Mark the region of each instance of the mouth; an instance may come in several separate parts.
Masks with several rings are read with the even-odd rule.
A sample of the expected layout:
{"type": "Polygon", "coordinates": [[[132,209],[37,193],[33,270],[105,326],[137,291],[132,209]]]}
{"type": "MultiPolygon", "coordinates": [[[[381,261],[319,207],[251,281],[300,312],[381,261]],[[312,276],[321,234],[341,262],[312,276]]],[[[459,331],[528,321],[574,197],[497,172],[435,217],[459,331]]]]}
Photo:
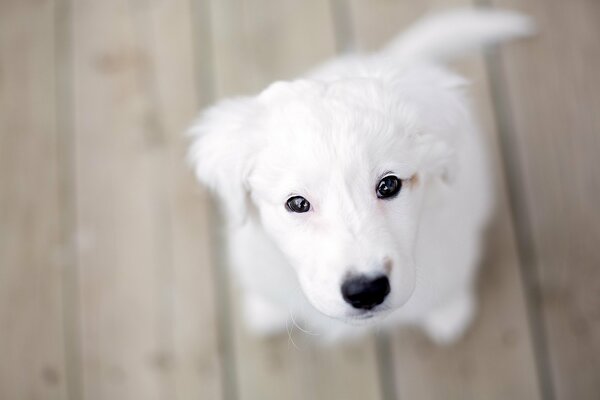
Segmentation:
{"type": "Polygon", "coordinates": [[[369,319],[374,317],[380,313],[376,311],[367,311],[365,312],[355,316],[354,318],[361,320],[365,319],[369,319]]]}
{"type": "Polygon", "coordinates": [[[361,324],[368,323],[377,320],[381,319],[387,315],[389,310],[383,307],[375,307],[375,308],[368,310],[353,312],[349,314],[344,317],[345,320],[350,323],[361,324]]]}

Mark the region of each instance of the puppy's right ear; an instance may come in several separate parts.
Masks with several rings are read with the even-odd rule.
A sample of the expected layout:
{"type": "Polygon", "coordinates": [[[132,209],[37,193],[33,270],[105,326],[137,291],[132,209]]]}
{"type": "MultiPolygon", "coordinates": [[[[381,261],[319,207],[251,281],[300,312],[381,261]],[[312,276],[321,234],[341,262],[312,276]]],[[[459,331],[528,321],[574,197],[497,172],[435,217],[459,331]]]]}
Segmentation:
{"type": "Polygon", "coordinates": [[[257,115],[258,104],[251,97],[242,97],[222,101],[204,112],[189,130],[192,141],[188,154],[188,158],[199,181],[205,185],[217,194],[230,222],[234,224],[242,224],[247,216],[249,197],[247,179],[251,168],[253,156],[256,152],[257,146],[257,129],[253,129],[257,115]]]}

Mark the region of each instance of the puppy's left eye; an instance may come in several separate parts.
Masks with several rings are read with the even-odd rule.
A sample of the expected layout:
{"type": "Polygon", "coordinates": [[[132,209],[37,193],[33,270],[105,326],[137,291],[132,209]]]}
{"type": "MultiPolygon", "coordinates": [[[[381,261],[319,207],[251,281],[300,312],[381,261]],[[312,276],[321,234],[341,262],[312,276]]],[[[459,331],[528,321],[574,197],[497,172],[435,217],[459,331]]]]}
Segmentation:
{"type": "Polygon", "coordinates": [[[297,213],[304,213],[310,210],[310,203],[304,198],[300,196],[296,196],[289,198],[286,203],[286,206],[289,211],[297,213]]]}
{"type": "Polygon", "coordinates": [[[380,180],[378,184],[376,189],[377,197],[381,199],[385,199],[394,197],[400,192],[402,185],[402,181],[395,176],[389,175],[380,180]]]}

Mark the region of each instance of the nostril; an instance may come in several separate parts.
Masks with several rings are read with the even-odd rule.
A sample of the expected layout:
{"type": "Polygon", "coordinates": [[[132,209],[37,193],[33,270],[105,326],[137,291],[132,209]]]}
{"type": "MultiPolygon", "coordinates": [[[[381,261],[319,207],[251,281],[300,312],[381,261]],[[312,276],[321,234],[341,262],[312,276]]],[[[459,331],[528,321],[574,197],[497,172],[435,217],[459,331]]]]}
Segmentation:
{"type": "Polygon", "coordinates": [[[344,299],[355,308],[362,309],[371,309],[377,305],[381,304],[390,291],[389,281],[386,275],[373,278],[369,278],[365,276],[358,276],[347,279],[342,285],[341,290],[344,299]]]}

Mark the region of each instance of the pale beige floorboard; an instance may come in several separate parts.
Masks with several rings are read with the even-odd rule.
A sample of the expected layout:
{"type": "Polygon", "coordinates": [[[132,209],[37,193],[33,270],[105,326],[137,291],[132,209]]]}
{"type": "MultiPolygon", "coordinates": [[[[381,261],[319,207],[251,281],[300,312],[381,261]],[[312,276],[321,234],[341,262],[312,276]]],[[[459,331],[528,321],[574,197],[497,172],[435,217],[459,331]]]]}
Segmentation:
{"type": "Polygon", "coordinates": [[[516,166],[514,188],[516,200],[520,213],[527,216],[517,224],[524,233],[523,252],[528,255],[526,267],[530,273],[541,329],[545,336],[545,358],[549,363],[549,382],[557,399],[598,399],[600,395],[600,215],[600,161],[600,78],[600,2],[577,0],[567,2],[554,0],[547,1],[533,0],[521,1],[499,0],[492,3],[496,6],[519,9],[535,18],[539,32],[535,39],[506,51],[497,84],[507,97],[506,103],[509,111],[506,135],[511,144],[511,161],[516,166]]]}
{"type": "Polygon", "coordinates": [[[211,247],[212,211],[206,194],[196,182],[186,159],[187,137],[185,133],[195,118],[202,101],[208,97],[210,88],[206,83],[212,79],[210,61],[206,46],[196,46],[196,41],[209,41],[208,36],[199,34],[209,15],[193,14],[195,4],[188,0],[174,0],[167,2],[145,2],[135,8],[135,14],[139,43],[149,54],[152,64],[145,77],[153,105],[152,127],[163,142],[167,152],[165,162],[167,182],[160,196],[166,196],[170,258],[172,268],[164,277],[167,290],[164,294],[169,315],[168,339],[171,349],[169,357],[164,360],[163,366],[174,381],[176,399],[218,399],[222,397],[221,355],[219,346],[214,269],[215,249],[211,247]],[[200,49],[198,54],[194,54],[195,49],[200,49]],[[194,63],[197,56],[199,64],[194,63]]]}
{"type": "MultiPolygon", "coordinates": [[[[491,109],[486,76],[481,60],[476,57],[458,66],[461,71],[474,81],[469,90],[490,144],[497,173],[497,212],[489,231],[479,284],[479,312],[473,327],[461,341],[455,345],[445,348],[435,346],[418,331],[401,331],[394,335],[392,341],[397,397],[405,399],[495,399],[520,398],[534,399],[540,396],[523,291],[513,229],[508,210],[494,131],[494,119],[491,109]]],[[[393,2],[380,0],[367,3],[351,0],[356,40],[359,48],[373,49],[383,44],[411,22],[428,13],[460,5],[469,5],[466,1],[393,2]]]]}
{"type": "MultiPolygon", "coordinates": [[[[254,1],[216,0],[211,3],[214,64],[217,97],[255,93],[277,79],[291,79],[333,56],[335,51],[331,11],[328,2],[318,0],[302,1],[254,1]]],[[[379,381],[373,340],[369,338],[362,343],[334,348],[319,348],[296,329],[292,333],[292,340],[285,335],[270,339],[260,339],[247,332],[242,320],[239,294],[233,282],[234,352],[238,395],[240,399],[329,399],[333,398],[354,399],[376,399],[380,397],[379,381]]]]}
{"type": "Polygon", "coordinates": [[[55,5],[53,1],[37,2],[4,1],[0,6],[0,399],[65,399],[67,394],[62,301],[63,289],[63,275],[70,267],[61,220],[62,209],[60,188],[61,172],[59,154],[60,133],[57,129],[56,106],[57,89],[55,79],[55,5]]]}
{"type": "Polygon", "coordinates": [[[151,6],[150,2],[96,1],[90,0],[73,2],[74,121],[78,239],[78,263],[80,270],[80,310],[82,325],[83,388],[85,399],[144,399],[173,398],[174,390],[173,377],[169,369],[172,315],[171,311],[173,283],[169,246],[169,185],[168,150],[164,133],[157,123],[157,110],[149,77],[153,72],[152,58],[139,39],[138,13],[151,6]]]}

